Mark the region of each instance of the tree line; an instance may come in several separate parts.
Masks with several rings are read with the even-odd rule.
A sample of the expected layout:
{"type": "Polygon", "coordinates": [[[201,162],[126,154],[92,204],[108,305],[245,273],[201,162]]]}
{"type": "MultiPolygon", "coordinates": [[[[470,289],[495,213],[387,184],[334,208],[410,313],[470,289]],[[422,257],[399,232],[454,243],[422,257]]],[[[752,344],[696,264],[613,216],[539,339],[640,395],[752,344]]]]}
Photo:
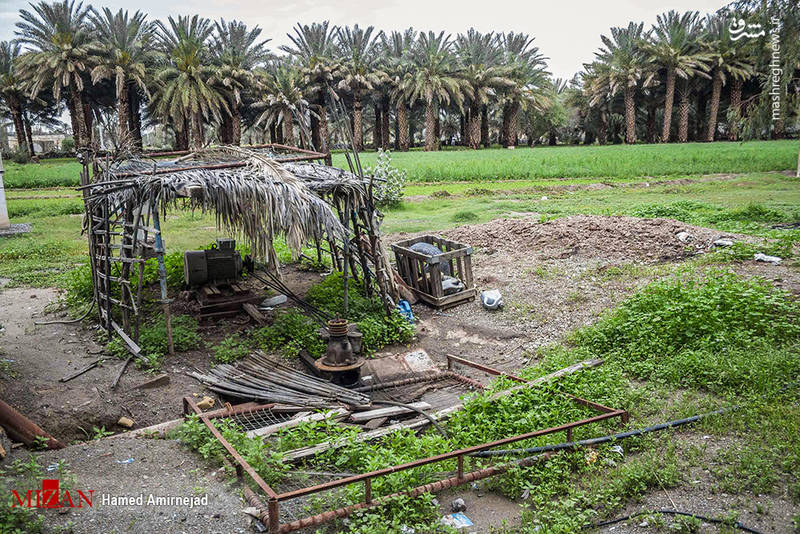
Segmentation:
{"type": "Polygon", "coordinates": [[[326,22],[296,25],[288,35],[291,44],[271,51],[261,29],[236,21],[212,21],[198,15],[170,17],[165,21],[149,21],[143,12],[113,11],[67,0],[35,3],[20,11],[13,41],[0,43],[0,112],[12,118],[19,146],[32,155],[31,123],[50,124],[67,108],[76,147],[96,146],[99,126],[112,133],[115,144],[143,149],[143,124],[163,133],[159,143],[180,150],[212,143],[272,142],[326,151],[343,142],[331,120],[349,120],[356,148],[372,147],[405,151],[419,143],[427,150],[439,150],[442,144],[460,144],[475,149],[496,144],[509,147],[522,143],[610,143],[711,141],[718,139],[780,137],[796,132],[800,86],[800,7],[792,0],[740,0],[704,18],[697,12],[665,12],[650,29],[640,22],[612,28],[592,61],[569,81],[553,78],[533,37],[524,33],[482,33],[472,29],[454,36],[443,32],[407,30],[387,32],[357,25],[338,27],[326,22]],[[344,119],[330,105],[341,100],[349,112],[344,119]]]}

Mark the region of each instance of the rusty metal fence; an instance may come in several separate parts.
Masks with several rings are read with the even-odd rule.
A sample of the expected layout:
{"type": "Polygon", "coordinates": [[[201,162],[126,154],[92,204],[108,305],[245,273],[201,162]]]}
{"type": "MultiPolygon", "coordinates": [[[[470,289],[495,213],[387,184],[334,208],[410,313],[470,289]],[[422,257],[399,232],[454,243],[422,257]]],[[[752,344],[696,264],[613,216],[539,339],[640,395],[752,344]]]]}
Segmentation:
{"type": "MultiPolygon", "coordinates": [[[[264,422],[280,421],[280,415],[273,412],[275,405],[259,405],[251,403],[206,413],[202,412],[191,398],[184,398],[184,414],[197,414],[234,461],[225,460],[229,466],[234,468],[244,487],[244,495],[249,504],[258,509],[260,519],[267,527],[270,534],[285,533],[316,526],[348,516],[357,511],[375,507],[402,496],[414,497],[427,493],[432,493],[502,474],[512,468],[529,466],[551,455],[551,453],[486,467],[468,465],[470,456],[476,453],[547,435],[565,432],[567,441],[572,441],[572,433],[575,428],[615,418],[627,423],[628,415],[625,410],[613,408],[571,395],[565,394],[569,399],[599,413],[594,416],[552,427],[533,431],[365,473],[351,474],[303,472],[306,476],[301,484],[286,484],[277,491],[260,476],[222,435],[211,420],[223,417],[264,422]],[[373,481],[392,474],[434,464],[441,465],[443,478],[398,492],[380,496],[373,496],[373,481]],[[360,502],[314,513],[309,498],[323,497],[328,506],[338,501],[335,491],[352,485],[361,485],[363,498],[360,502]],[[247,478],[260,490],[260,495],[250,489],[247,478]],[[452,461],[455,461],[456,471],[452,472],[452,461]],[[449,462],[450,470],[445,469],[444,462],[449,462]],[[309,480],[316,480],[312,485],[307,485],[309,480]]],[[[502,375],[519,382],[526,382],[522,378],[456,357],[448,357],[449,367],[459,363],[493,375],[502,375]]],[[[321,499],[317,499],[317,510],[321,499]]]]}

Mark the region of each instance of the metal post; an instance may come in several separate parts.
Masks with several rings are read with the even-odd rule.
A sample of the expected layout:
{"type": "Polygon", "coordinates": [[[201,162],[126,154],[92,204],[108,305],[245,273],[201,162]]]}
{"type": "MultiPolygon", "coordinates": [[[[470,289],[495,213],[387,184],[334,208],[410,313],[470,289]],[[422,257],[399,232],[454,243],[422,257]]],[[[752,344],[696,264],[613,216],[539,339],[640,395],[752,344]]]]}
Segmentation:
{"type": "Polygon", "coordinates": [[[276,498],[275,498],[270,498],[268,501],[268,507],[269,521],[268,530],[269,534],[278,534],[280,531],[279,502],[276,498]]]}
{"type": "Polygon", "coordinates": [[[367,503],[371,503],[372,501],[371,486],[371,478],[367,478],[366,480],[365,478],[365,502],[367,503]]]}
{"type": "Polygon", "coordinates": [[[157,255],[160,285],[161,299],[165,321],[169,353],[170,355],[174,355],[174,349],[168,296],[167,292],[166,269],[164,261],[164,256],[165,250],[161,232],[158,210],[158,206],[153,202],[151,210],[155,232],[155,248],[157,255]]]}
{"type": "Polygon", "coordinates": [[[460,454],[457,458],[457,478],[460,480],[464,478],[464,456],[460,454]]]}

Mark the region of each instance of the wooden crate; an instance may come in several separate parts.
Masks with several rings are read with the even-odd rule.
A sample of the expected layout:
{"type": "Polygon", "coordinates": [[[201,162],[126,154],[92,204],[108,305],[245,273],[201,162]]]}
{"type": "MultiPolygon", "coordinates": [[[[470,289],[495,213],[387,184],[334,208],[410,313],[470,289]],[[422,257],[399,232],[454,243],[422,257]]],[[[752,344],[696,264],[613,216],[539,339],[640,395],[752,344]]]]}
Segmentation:
{"type": "Polygon", "coordinates": [[[474,299],[477,292],[474,286],[471,262],[472,247],[432,235],[425,235],[420,237],[404,240],[392,245],[396,260],[397,270],[404,281],[415,293],[419,298],[437,309],[445,309],[474,299]],[[442,264],[449,264],[450,274],[463,282],[465,289],[457,293],[444,295],[442,288],[442,264]],[[443,253],[435,256],[426,256],[409,248],[419,242],[425,242],[438,247],[443,253]]]}

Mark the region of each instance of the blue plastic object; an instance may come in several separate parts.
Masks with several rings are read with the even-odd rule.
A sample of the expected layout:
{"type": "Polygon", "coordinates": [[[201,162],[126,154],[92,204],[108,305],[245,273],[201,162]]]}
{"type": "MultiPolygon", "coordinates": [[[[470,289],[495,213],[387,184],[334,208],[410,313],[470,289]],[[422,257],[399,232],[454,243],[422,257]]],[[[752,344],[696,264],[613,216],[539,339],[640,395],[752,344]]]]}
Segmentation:
{"type": "Polygon", "coordinates": [[[404,316],[409,323],[414,324],[415,320],[409,301],[403,299],[399,301],[397,305],[397,309],[400,313],[400,314],[404,316]]]}

